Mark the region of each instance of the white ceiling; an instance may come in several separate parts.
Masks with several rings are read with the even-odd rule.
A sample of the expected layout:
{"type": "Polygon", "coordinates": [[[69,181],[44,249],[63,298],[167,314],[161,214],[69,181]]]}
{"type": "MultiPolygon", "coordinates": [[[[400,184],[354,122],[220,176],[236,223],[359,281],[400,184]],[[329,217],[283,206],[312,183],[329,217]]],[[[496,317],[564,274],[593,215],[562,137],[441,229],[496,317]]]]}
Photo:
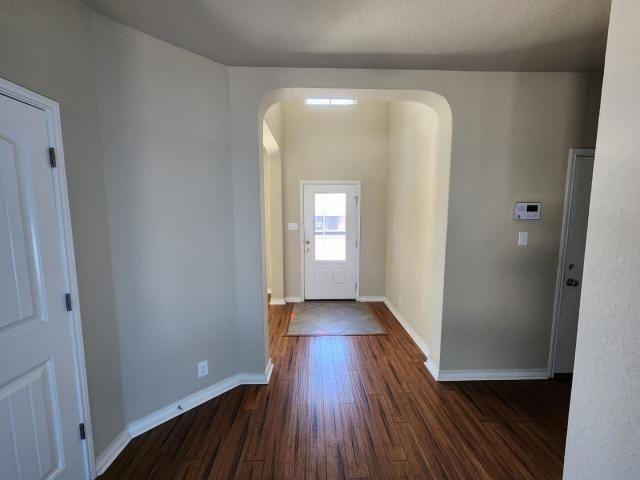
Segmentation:
{"type": "Polygon", "coordinates": [[[593,71],[603,69],[610,0],[85,0],[86,4],[99,13],[178,46],[227,65],[306,67],[393,68],[533,71],[593,71]]]}

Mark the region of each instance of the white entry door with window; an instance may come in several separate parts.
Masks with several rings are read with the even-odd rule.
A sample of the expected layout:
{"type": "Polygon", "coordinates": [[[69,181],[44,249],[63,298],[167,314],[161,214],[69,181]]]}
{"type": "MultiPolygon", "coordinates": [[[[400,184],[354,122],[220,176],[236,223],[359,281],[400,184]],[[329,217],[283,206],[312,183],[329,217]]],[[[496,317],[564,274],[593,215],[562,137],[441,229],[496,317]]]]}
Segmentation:
{"type": "MultiPolygon", "coordinates": [[[[0,479],[62,479],[75,480],[89,478],[87,440],[82,439],[80,424],[84,422],[83,377],[79,370],[82,355],[77,342],[78,334],[68,294],[71,281],[67,258],[72,251],[66,240],[69,232],[65,228],[68,211],[62,197],[66,190],[60,177],[65,171],[56,171],[53,152],[49,150],[56,141],[53,113],[0,94],[0,479]]],[[[61,167],[59,155],[57,168],[61,167]]]]}
{"type": "Polygon", "coordinates": [[[305,299],[357,299],[359,223],[359,200],[360,188],[359,183],[351,182],[349,183],[302,183],[303,215],[303,255],[304,295],[305,299]]]}

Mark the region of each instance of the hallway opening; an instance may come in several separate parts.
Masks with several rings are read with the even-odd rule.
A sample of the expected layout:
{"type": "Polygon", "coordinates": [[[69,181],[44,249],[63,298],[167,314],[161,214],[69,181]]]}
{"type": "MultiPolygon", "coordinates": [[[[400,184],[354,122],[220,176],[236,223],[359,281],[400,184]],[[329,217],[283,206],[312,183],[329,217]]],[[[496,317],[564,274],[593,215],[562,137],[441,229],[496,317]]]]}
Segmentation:
{"type": "MultiPolygon", "coordinates": [[[[424,352],[437,364],[441,331],[451,139],[451,114],[446,100],[434,92],[420,91],[310,89],[286,89],[275,92],[265,103],[261,134],[262,152],[263,270],[265,274],[265,297],[272,306],[315,300],[347,299],[360,302],[383,301],[412,333],[424,352]],[[344,203],[326,204],[332,195],[331,201],[343,199],[344,203]],[[347,185],[354,185],[358,188],[350,192],[347,185]]],[[[355,331],[340,323],[340,315],[335,315],[336,325],[319,320],[315,331],[355,331]]],[[[338,306],[311,311],[340,311],[338,306]]]]}

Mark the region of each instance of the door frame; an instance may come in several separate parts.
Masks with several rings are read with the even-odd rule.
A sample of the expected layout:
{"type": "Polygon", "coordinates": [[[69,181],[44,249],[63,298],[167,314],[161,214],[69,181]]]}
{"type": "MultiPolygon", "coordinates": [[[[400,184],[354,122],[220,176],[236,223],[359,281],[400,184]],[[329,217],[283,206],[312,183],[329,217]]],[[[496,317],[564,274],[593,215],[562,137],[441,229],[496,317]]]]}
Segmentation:
{"type": "Polygon", "coordinates": [[[56,152],[56,168],[51,169],[54,193],[56,197],[57,220],[61,236],[60,240],[62,248],[61,252],[66,283],[65,291],[70,292],[74,304],[71,312],[72,326],[72,342],[77,391],[75,393],[79,401],[81,422],[85,425],[86,440],[84,441],[85,469],[91,479],[96,478],[95,460],[89,403],[88,389],[78,287],[72,232],[64,152],[63,147],[60,111],[58,103],[0,77],[0,94],[34,107],[45,112],[49,139],[56,152]]]}
{"type": "Polygon", "coordinates": [[[345,180],[321,181],[301,180],[299,188],[300,199],[299,204],[300,208],[299,219],[299,234],[300,266],[300,282],[301,288],[300,297],[301,301],[305,301],[305,260],[304,237],[304,187],[308,185],[345,185],[356,186],[357,190],[357,203],[356,208],[357,222],[356,235],[357,249],[355,263],[356,288],[355,297],[356,302],[360,300],[360,273],[359,269],[361,244],[360,240],[361,220],[361,181],[357,180],[345,180]]]}
{"type": "Polygon", "coordinates": [[[571,199],[573,192],[573,183],[575,175],[575,169],[576,163],[580,157],[595,157],[595,149],[569,149],[567,173],[566,178],[562,225],[556,278],[555,293],[552,324],[550,339],[548,363],[548,377],[553,379],[554,373],[558,339],[558,331],[560,319],[560,308],[562,300],[562,294],[565,277],[564,265],[566,258],[566,253],[568,238],[568,231],[571,215],[571,199]]]}

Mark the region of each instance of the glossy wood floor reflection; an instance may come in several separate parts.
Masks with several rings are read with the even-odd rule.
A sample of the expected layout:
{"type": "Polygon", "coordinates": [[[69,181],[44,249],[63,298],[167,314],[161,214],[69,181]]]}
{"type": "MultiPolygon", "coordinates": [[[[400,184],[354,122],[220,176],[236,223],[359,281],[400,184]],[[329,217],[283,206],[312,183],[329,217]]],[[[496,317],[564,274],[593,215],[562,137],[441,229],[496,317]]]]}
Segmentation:
{"type": "Polygon", "coordinates": [[[270,351],[275,367],[269,386],[241,386],[134,439],[100,479],[327,479],[360,478],[427,479],[561,479],[570,390],[569,378],[548,381],[435,383],[425,370],[423,355],[384,305],[373,302],[370,307],[389,335],[344,337],[285,337],[292,305],[270,308],[270,351]]]}

